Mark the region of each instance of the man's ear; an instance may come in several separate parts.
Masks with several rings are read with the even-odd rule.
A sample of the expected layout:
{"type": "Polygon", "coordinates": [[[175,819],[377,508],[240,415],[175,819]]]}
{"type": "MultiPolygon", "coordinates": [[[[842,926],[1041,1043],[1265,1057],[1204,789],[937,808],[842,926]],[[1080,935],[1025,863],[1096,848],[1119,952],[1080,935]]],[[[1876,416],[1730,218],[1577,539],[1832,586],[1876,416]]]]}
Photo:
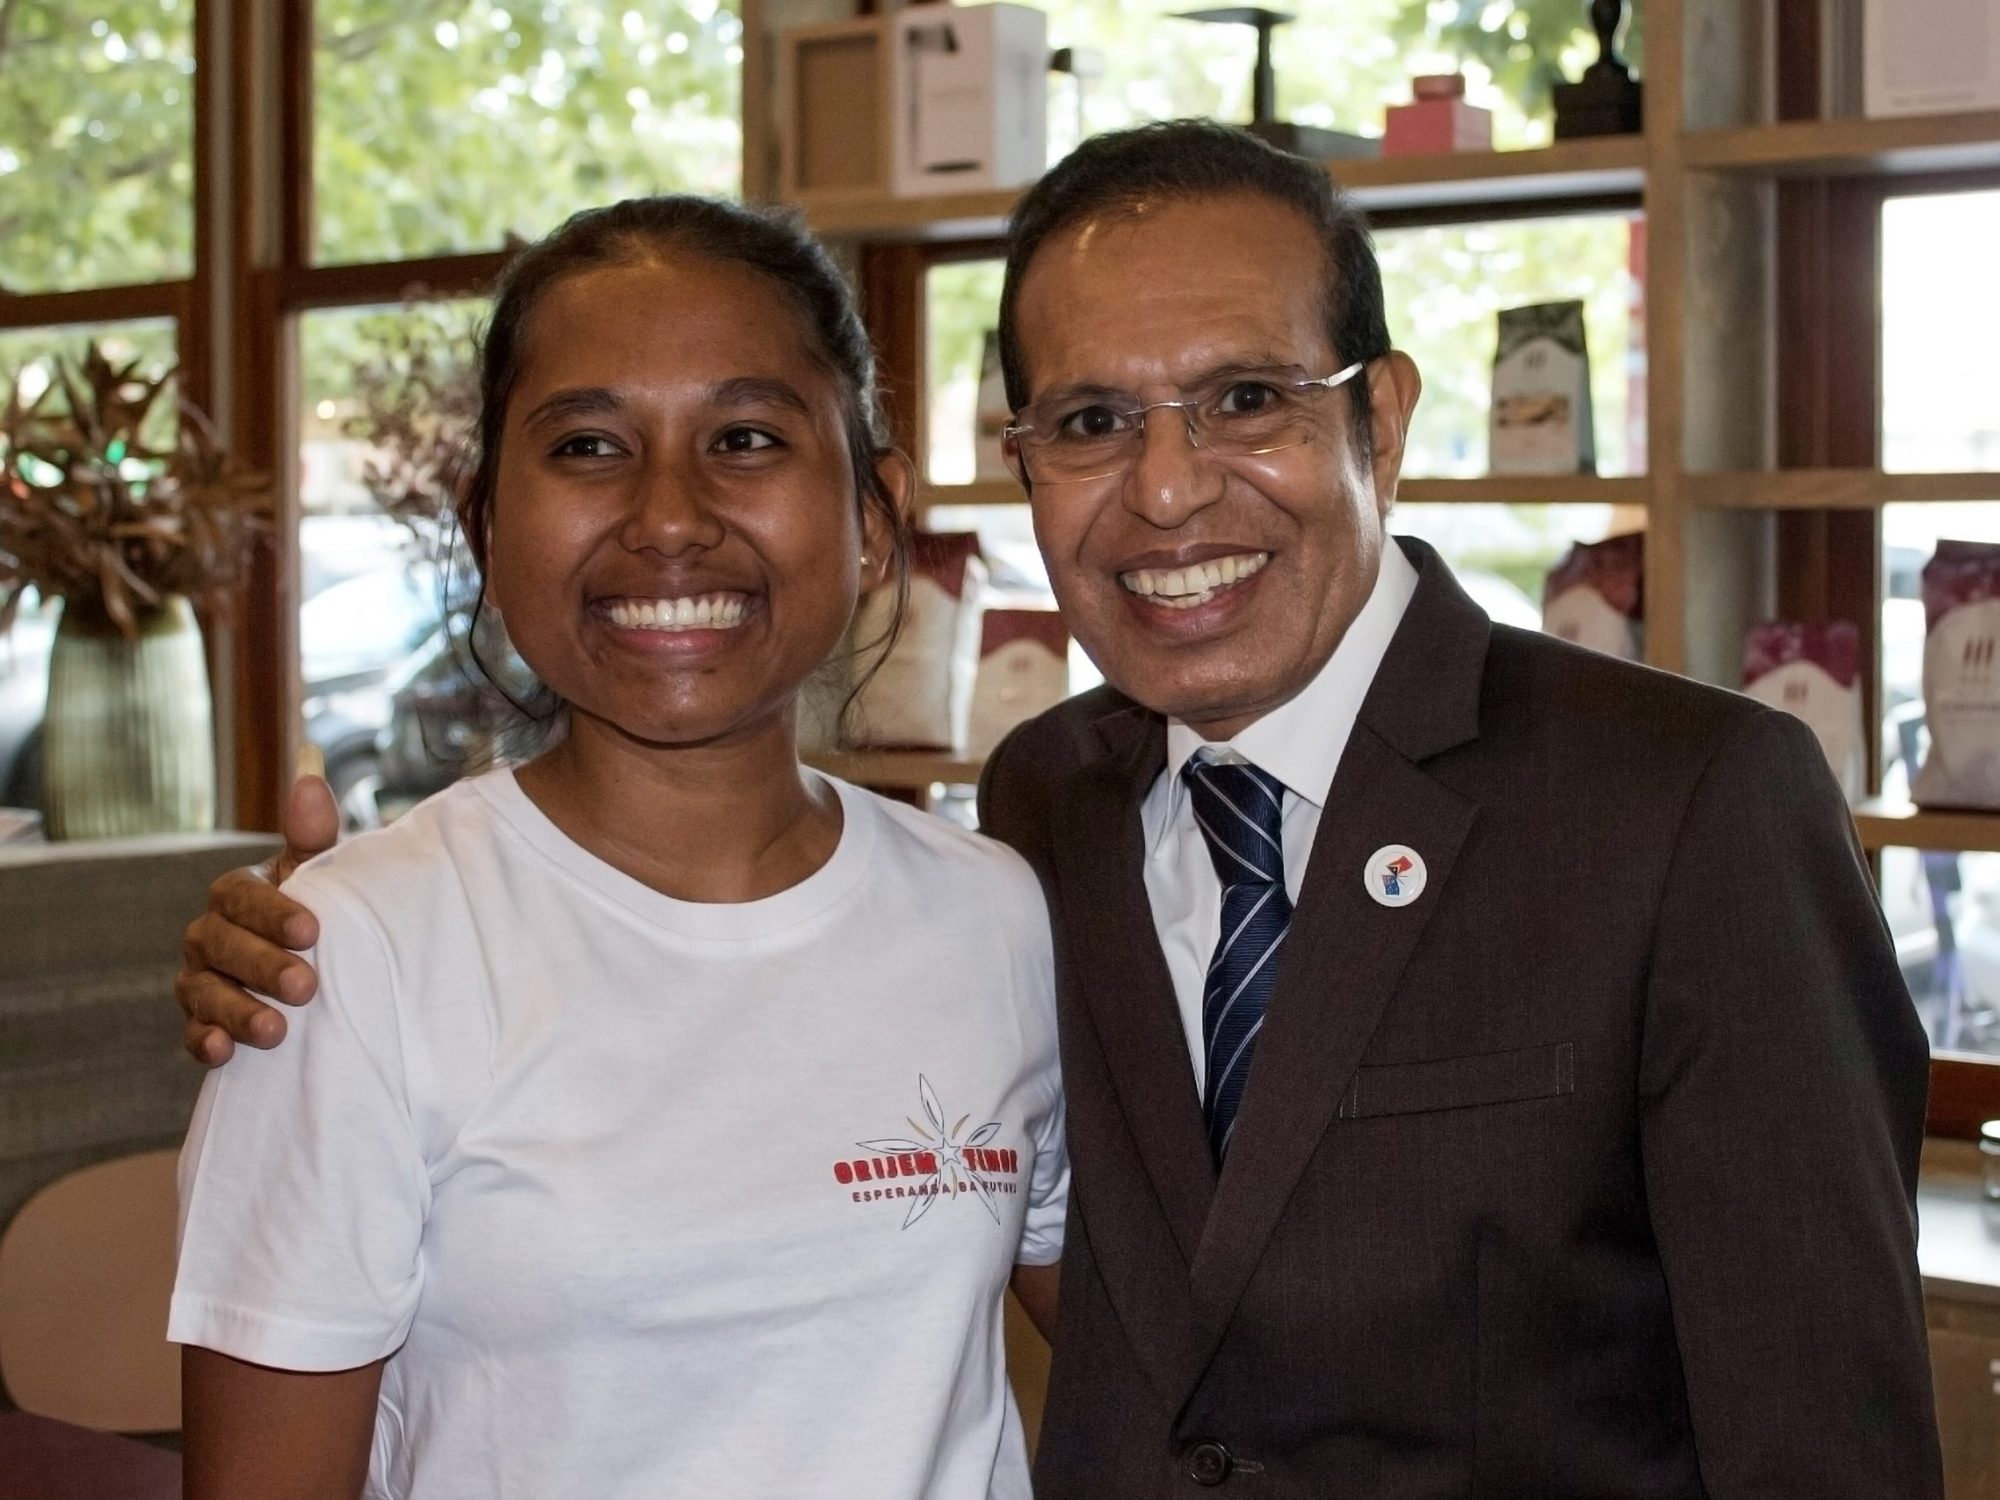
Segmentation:
{"type": "MultiPolygon", "coordinates": [[[[894,563],[894,528],[889,515],[876,504],[864,504],[861,511],[862,547],[860,590],[864,595],[891,579],[894,563]]],[[[916,475],[910,459],[899,450],[890,450],[875,458],[875,472],[896,515],[908,521],[913,515],[916,493],[916,475]]]]}
{"type": "Polygon", "coordinates": [[[1367,370],[1370,399],[1370,429],[1372,445],[1372,475],[1379,514],[1385,515],[1393,505],[1404,457],[1409,422],[1422,390],[1422,378],[1412,358],[1397,349],[1369,363],[1367,370]]]}
{"type": "Polygon", "coordinates": [[[1004,463],[1025,493],[1031,493],[1031,485],[1027,474],[1018,436],[1009,431],[1002,436],[1001,451],[1004,463]]]}

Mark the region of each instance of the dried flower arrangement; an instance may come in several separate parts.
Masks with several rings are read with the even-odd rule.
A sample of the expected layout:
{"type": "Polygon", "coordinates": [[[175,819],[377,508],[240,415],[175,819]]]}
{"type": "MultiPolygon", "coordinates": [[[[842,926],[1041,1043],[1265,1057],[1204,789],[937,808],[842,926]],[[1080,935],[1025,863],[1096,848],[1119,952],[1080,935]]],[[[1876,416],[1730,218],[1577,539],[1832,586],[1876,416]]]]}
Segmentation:
{"type": "Polygon", "coordinates": [[[9,381],[0,433],[0,631],[8,628],[27,588],[64,600],[68,611],[97,611],[128,640],[138,636],[143,618],[177,594],[206,609],[227,608],[245,571],[253,544],[270,529],[273,504],[271,479],[233,463],[204,415],[183,401],[172,447],[153,447],[143,431],[173,382],[173,373],[144,374],[137,359],[117,364],[94,342],[77,362],[58,357],[46,388],[24,401],[19,377],[9,381]]]}
{"type": "Polygon", "coordinates": [[[475,349],[461,318],[425,309],[405,309],[376,336],[374,355],[353,367],[350,391],[358,409],[342,423],[342,433],[367,445],[361,480],[383,512],[403,524],[425,550],[433,548],[471,473],[474,433],[480,406],[475,349]]]}

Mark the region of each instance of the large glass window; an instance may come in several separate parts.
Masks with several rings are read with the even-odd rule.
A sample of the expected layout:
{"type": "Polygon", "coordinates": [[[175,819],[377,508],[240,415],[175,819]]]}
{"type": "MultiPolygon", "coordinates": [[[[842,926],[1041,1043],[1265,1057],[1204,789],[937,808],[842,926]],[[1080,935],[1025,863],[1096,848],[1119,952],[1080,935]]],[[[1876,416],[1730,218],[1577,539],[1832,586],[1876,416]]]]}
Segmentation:
{"type": "Polygon", "coordinates": [[[474,358],[476,331],[487,310],[484,300],[316,311],[301,319],[300,583],[299,642],[305,737],[319,751],[349,827],[373,826],[384,814],[435,790],[471,764],[470,743],[453,740],[469,726],[452,717],[451,694],[479,703],[461,648],[475,581],[446,516],[475,415],[474,358]]]}
{"type": "Polygon", "coordinates": [[[677,189],[730,195],[740,188],[741,23],[733,6],[700,0],[315,0],[314,149],[315,260],[334,264],[499,248],[509,237],[538,238],[574,210],[636,194],[677,189]]]}
{"type": "MultiPolygon", "coordinates": [[[[58,601],[41,598],[30,591],[22,600],[12,629],[0,633],[0,806],[41,810],[41,743],[50,656],[61,607],[58,601]]],[[[0,399],[10,388],[22,401],[61,401],[60,391],[50,391],[57,356],[75,362],[92,341],[113,361],[137,360],[145,372],[156,375],[174,364],[174,322],[165,319],[0,331],[0,399]]],[[[173,441],[176,417],[171,406],[163,402],[154,411],[145,437],[158,447],[173,441]]]]}
{"type": "Polygon", "coordinates": [[[188,275],[192,262],[193,0],[10,0],[0,6],[0,290],[23,293],[176,279],[188,275]]]}
{"type": "Polygon", "coordinates": [[[1395,343],[1415,358],[1425,385],[1410,432],[1404,473],[1424,477],[1475,477],[1487,474],[1488,428],[1498,313],[1504,308],[1569,299],[1582,299],[1589,356],[1598,474],[1623,475],[1644,470],[1645,438],[1642,282],[1636,274],[1643,221],[1635,215],[1604,215],[1383,231],[1377,237],[1389,329],[1395,343]]]}
{"type": "MultiPolygon", "coordinates": [[[[1584,6],[1436,3],[1432,0],[1346,0],[1313,8],[1276,32],[1274,52],[1280,118],[1379,137],[1388,105],[1409,101],[1412,75],[1464,71],[1469,101],[1494,110],[1496,146],[1542,145],[1551,138],[1546,85],[1559,75],[1575,78],[1596,55],[1584,6]]],[[[1100,0],[1045,0],[1052,46],[1083,46],[1102,53],[1106,72],[1085,85],[1081,124],[1091,133],[1153,119],[1204,113],[1225,120],[1248,120],[1255,41],[1249,28],[1188,22],[1151,8],[1107,4],[1100,0]]],[[[1055,85],[1050,147],[1060,156],[1080,139],[1072,80],[1055,85]]],[[[1637,57],[1641,41],[1635,24],[1626,49],[1637,57]]]]}
{"type": "MultiPolygon", "coordinates": [[[[1882,253],[1882,449],[1885,468],[1899,472],[2000,470],[2000,384],[1992,375],[1993,350],[2000,345],[2000,303],[1968,292],[1989,274],[1990,246],[2000,229],[2000,191],[1892,199],[1884,206],[1882,253]]],[[[1881,898],[1907,980],[1938,1051],[2000,1055],[2000,855],[1890,848],[1881,855],[1881,898]]],[[[1883,508],[1880,653],[1882,793],[1892,801],[1906,800],[1931,747],[1923,679],[1927,632],[1921,573],[1942,539],[2000,544],[2000,503],[1894,504],[1883,508]]]]}

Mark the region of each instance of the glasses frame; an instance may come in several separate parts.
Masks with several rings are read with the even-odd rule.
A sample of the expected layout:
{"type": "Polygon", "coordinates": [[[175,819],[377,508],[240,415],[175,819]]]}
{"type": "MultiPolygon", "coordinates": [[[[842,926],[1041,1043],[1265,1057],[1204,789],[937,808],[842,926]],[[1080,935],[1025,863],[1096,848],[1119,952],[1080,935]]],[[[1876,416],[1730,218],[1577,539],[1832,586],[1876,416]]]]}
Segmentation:
{"type": "MultiPolygon", "coordinates": [[[[1135,420],[1134,431],[1143,436],[1146,415],[1153,411],[1168,408],[1180,410],[1189,446],[1202,452],[1214,452],[1202,442],[1194,414],[1203,399],[1181,398],[1126,408],[1109,408],[1115,416],[1135,420]]],[[[1138,450],[1135,443],[1118,466],[1098,474],[1065,476],[1060,478],[1037,478],[1028,472],[1027,446],[1020,440],[1037,432],[1033,425],[1016,422],[1002,428],[1002,437],[1015,439],[1024,477],[1037,484],[1085,483],[1124,473],[1138,450]]],[[[1262,383],[1299,391],[1315,388],[1331,390],[1347,383],[1366,368],[1368,361],[1358,360],[1327,376],[1288,380],[1262,379],[1262,383]]],[[[1297,438],[1225,456],[1255,457],[1303,445],[1310,440],[1310,432],[1297,438]]],[[[1250,370],[1232,378],[1241,381],[1260,380],[1256,372],[1250,370]]]]}

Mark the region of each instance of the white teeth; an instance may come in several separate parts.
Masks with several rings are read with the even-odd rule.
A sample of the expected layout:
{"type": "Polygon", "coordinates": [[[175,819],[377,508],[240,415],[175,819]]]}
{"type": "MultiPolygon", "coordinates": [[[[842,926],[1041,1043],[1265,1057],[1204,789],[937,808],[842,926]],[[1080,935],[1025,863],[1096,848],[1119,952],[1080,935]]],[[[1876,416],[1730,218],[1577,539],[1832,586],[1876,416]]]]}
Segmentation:
{"type": "Polygon", "coordinates": [[[620,599],[612,602],[605,610],[612,623],[620,628],[671,631],[697,629],[729,630],[740,624],[745,616],[747,602],[743,596],[731,593],[719,593],[704,596],[653,600],[620,599]]]}
{"type": "Polygon", "coordinates": [[[1221,590],[1252,576],[1263,568],[1269,560],[1268,552],[1235,555],[1180,569],[1136,569],[1119,575],[1121,585],[1129,591],[1169,607],[1188,608],[1208,602],[1221,590]]]}

